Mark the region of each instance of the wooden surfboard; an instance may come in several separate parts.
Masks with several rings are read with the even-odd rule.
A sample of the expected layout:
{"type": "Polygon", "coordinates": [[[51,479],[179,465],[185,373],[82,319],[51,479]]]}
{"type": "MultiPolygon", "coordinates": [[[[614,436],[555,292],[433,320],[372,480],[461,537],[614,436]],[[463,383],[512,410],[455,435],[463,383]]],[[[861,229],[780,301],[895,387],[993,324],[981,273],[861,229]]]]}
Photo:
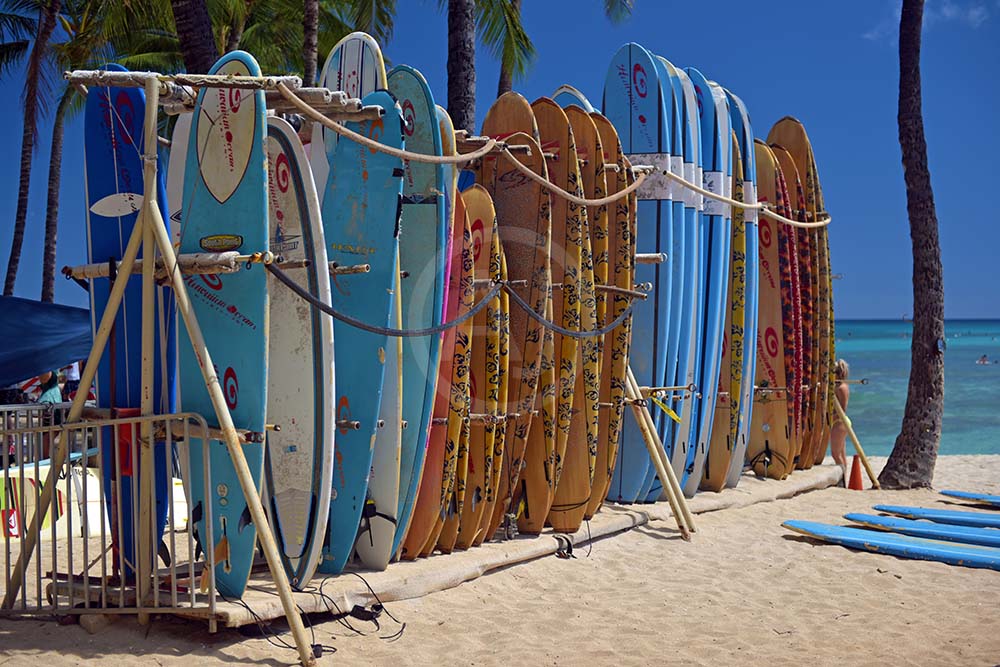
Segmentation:
{"type": "MultiPolygon", "coordinates": [[[[398,282],[398,236],[404,171],[402,161],[345,139],[337,142],[322,206],[324,231],[330,261],[343,265],[370,264],[369,273],[335,276],[332,282],[332,307],[372,325],[389,326],[398,282]]],[[[390,523],[380,535],[390,538],[391,521],[380,519],[379,514],[391,516],[397,507],[395,499],[382,508],[368,492],[378,426],[387,346],[396,342],[385,335],[366,332],[338,321],[334,323],[337,382],[337,445],[327,544],[319,570],[327,575],[341,572],[354,549],[362,512],[373,517],[372,532],[377,523],[390,523]]],[[[385,114],[378,120],[346,124],[351,129],[393,148],[404,147],[401,110],[393,97],[385,90],[366,94],[363,103],[381,106],[385,114]]]]}
{"type": "MultiPolygon", "coordinates": [[[[557,532],[574,533],[580,528],[589,504],[597,456],[600,402],[610,400],[610,395],[601,396],[601,383],[604,336],[586,338],[578,342],[578,369],[569,436],[561,467],[557,463],[554,493],[547,521],[557,532]]],[[[608,304],[608,293],[594,286],[608,286],[609,271],[607,206],[587,207],[583,220],[581,266],[581,327],[583,331],[593,330],[603,325],[608,304]]],[[[590,114],[577,103],[565,108],[575,142],[581,180],[576,191],[589,199],[604,198],[607,194],[605,154],[597,128],[590,114]]]]}
{"type": "MultiPolygon", "coordinates": [[[[281,431],[267,431],[265,467],[266,507],[291,585],[300,588],[308,584],[320,559],[330,505],[334,456],[335,405],[333,319],[312,308],[273,277],[268,275],[270,332],[267,417],[282,426],[281,431]]],[[[308,267],[286,269],[288,275],[322,303],[330,303],[330,279],[318,199],[303,147],[295,129],[281,118],[267,118],[268,206],[271,251],[289,261],[308,260],[308,267]]]]}
{"type": "MultiPolygon", "coordinates": [[[[266,251],[269,246],[265,102],[263,92],[232,89],[203,89],[197,97],[188,149],[184,199],[186,209],[179,251],[185,253],[237,250],[246,253],[266,251]]],[[[259,491],[263,476],[265,411],[267,404],[268,349],[268,296],[266,272],[251,269],[228,275],[188,275],[184,278],[208,349],[219,376],[226,401],[236,427],[261,434],[260,441],[242,445],[253,480],[259,491]]],[[[200,540],[208,539],[206,522],[211,521],[213,544],[201,543],[202,549],[216,554],[215,579],[217,589],[227,597],[241,597],[249,577],[256,546],[256,531],[232,461],[225,445],[217,441],[192,440],[190,444],[191,475],[189,489],[200,540]],[[202,450],[207,445],[212,479],[206,480],[202,450]]],[[[186,331],[182,328],[179,365],[182,390],[182,410],[200,413],[215,427],[214,411],[186,331]]],[[[209,74],[261,76],[260,69],[253,57],[242,51],[232,51],[218,60],[209,74]]]]}

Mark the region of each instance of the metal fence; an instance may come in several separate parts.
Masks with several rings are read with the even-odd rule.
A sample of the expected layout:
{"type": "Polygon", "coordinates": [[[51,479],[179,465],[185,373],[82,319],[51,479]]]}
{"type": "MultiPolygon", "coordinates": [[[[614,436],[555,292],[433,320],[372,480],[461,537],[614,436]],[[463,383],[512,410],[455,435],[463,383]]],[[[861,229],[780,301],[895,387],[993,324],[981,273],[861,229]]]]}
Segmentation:
{"type": "MultiPolygon", "coordinates": [[[[0,616],[27,615],[172,613],[208,619],[210,631],[215,631],[214,549],[200,550],[197,530],[201,529],[200,544],[213,545],[212,522],[199,519],[213,516],[212,507],[193,508],[189,502],[190,491],[181,480],[189,479],[191,438],[208,441],[211,432],[202,416],[188,413],[140,417],[130,410],[85,410],[85,421],[65,424],[69,404],[0,406],[0,514],[2,518],[4,578],[0,582],[0,596],[10,598],[0,608],[0,616]],[[55,473],[55,487],[35,541],[28,534],[32,518],[40,508],[42,487],[51,472],[55,473]],[[53,472],[51,458],[60,442],[67,444],[65,462],[53,472]],[[28,564],[19,575],[16,564],[22,555],[28,564]],[[141,436],[147,430],[154,435],[148,447],[141,436]]],[[[211,504],[210,447],[201,447],[205,482],[204,497],[211,504]]]]}

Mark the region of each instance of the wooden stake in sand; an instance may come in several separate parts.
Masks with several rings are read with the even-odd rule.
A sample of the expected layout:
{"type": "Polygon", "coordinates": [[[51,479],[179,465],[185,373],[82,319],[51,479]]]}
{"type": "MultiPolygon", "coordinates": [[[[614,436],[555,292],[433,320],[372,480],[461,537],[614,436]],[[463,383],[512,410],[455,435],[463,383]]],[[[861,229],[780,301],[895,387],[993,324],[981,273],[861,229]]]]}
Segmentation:
{"type": "Polygon", "coordinates": [[[861,460],[874,489],[879,489],[881,488],[876,476],[873,471],[858,438],[853,428],[851,420],[846,414],[839,402],[836,399],[833,404],[841,420],[844,424],[859,456],[861,460]]]}

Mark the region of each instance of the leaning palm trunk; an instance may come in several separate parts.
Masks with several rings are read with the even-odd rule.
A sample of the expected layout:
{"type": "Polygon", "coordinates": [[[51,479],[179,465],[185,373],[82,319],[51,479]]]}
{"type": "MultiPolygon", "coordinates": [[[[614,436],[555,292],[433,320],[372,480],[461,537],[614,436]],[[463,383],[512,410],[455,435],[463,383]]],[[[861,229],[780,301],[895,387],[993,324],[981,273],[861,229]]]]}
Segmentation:
{"type": "Polygon", "coordinates": [[[29,197],[30,179],[37,123],[38,99],[38,86],[43,57],[54,29],[57,15],[61,7],[61,0],[51,0],[42,11],[37,34],[30,54],[25,79],[23,126],[20,166],[20,175],[18,196],[13,235],[4,286],[4,296],[13,296],[23,241],[29,197]]]}
{"type": "Polygon", "coordinates": [[[474,134],[475,122],[475,45],[476,35],[475,12],[475,0],[448,0],[448,53],[447,66],[448,88],[448,110],[456,129],[462,129],[474,134]]]}
{"type": "Polygon", "coordinates": [[[921,106],[920,54],[923,0],[904,0],[900,23],[900,82],[898,122],[913,254],[913,331],[911,347],[911,365],[907,400],[901,430],[888,461],[878,479],[885,488],[929,487],[931,483],[940,441],[944,396],[944,290],[937,221],[928,165],[921,106]]]}
{"type": "Polygon", "coordinates": [[[174,16],[176,29],[186,70],[190,73],[207,73],[219,57],[218,49],[213,34],[211,20],[204,0],[171,0],[171,5],[174,16]]]}
{"type": "Polygon", "coordinates": [[[319,0],[304,0],[303,27],[303,51],[304,73],[303,82],[306,87],[314,85],[316,78],[318,42],[319,0]]]}
{"type": "Polygon", "coordinates": [[[50,303],[54,301],[54,292],[59,201],[64,122],[75,90],[67,85],[61,97],[55,114],[50,156],[46,217],[45,224],[45,241],[43,258],[41,301],[50,303]]]}

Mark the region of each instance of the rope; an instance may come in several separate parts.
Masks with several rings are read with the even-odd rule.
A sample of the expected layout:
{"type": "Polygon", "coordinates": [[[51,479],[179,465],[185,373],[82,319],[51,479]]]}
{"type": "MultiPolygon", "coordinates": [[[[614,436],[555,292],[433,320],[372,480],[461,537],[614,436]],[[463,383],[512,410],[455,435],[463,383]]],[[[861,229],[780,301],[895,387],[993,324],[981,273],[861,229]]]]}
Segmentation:
{"type": "Polygon", "coordinates": [[[642,185],[648,174],[647,172],[640,173],[635,182],[615,194],[597,199],[586,199],[573,194],[559,187],[543,177],[537,174],[531,169],[519,161],[508,149],[504,148],[502,154],[522,173],[552,193],[564,199],[582,206],[594,207],[614,203],[628,196],[642,185]]]}
{"type": "Polygon", "coordinates": [[[469,310],[454,320],[433,327],[421,329],[404,330],[371,325],[335,310],[315,297],[304,289],[273,264],[266,264],[265,268],[280,281],[297,295],[322,312],[337,320],[354,327],[374,334],[395,337],[418,337],[439,334],[461,324],[474,316],[484,308],[505,287],[504,283],[498,283],[493,286],[482,299],[469,310]]]}
{"type": "Polygon", "coordinates": [[[298,97],[283,83],[279,82],[276,87],[288,101],[308,117],[335,132],[357,143],[365,146],[372,150],[405,160],[430,164],[444,165],[463,164],[481,158],[494,150],[498,146],[498,142],[490,138],[482,148],[474,152],[458,155],[431,155],[416,153],[388,146],[351,130],[339,123],[328,118],[298,97]]]}
{"type": "Polygon", "coordinates": [[[577,339],[582,339],[601,336],[609,333],[620,325],[631,313],[634,303],[634,299],[614,321],[602,328],[588,331],[576,331],[567,329],[558,325],[539,314],[519,295],[511,289],[505,287],[505,289],[516,304],[522,308],[530,317],[538,322],[545,328],[565,336],[577,339]]]}
{"type": "Polygon", "coordinates": [[[824,227],[832,223],[832,218],[828,216],[821,220],[814,222],[803,222],[790,219],[776,213],[765,203],[752,204],[741,202],[707,190],[687,181],[681,176],[668,171],[662,171],[664,175],[696,193],[708,198],[745,210],[756,210],[764,215],[789,226],[809,229],[824,227]]]}

